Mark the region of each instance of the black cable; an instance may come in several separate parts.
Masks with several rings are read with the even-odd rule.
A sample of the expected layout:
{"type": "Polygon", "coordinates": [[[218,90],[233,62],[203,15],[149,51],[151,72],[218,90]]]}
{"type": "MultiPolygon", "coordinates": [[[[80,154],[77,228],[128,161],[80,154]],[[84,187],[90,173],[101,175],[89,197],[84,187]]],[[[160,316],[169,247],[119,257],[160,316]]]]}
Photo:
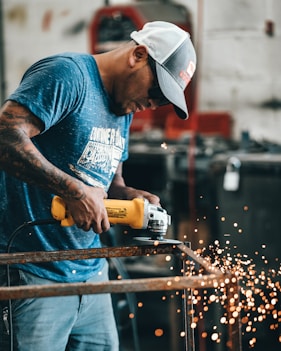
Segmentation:
{"type": "Polygon", "coordinates": [[[0,103],[2,104],[4,101],[6,97],[6,90],[5,71],[5,64],[4,45],[4,21],[3,6],[3,2],[4,1],[0,0],[0,103]]]}
{"type": "MultiPolygon", "coordinates": [[[[10,250],[12,246],[14,240],[20,232],[23,229],[27,227],[32,227],[37,225],[41,225],[58,223],[58,221],[54,219],[44,219],[40,220],[37,220],[26,222],[21,225],[15,229],[15,230],[10,236],[7,244],[6,253],[10,253],[10,250]]],[[[13,351],[13,331],[12,310],[12,302],[10,298],[8,301],[8,313],[9,329],[7,330],[9,337],[10,351],[13,351]]],[[[7,282],[6,280],[7,286],[7,287],[11,287],[10,270],[10,266],[8,263],[6,266],[7,282]]]]}

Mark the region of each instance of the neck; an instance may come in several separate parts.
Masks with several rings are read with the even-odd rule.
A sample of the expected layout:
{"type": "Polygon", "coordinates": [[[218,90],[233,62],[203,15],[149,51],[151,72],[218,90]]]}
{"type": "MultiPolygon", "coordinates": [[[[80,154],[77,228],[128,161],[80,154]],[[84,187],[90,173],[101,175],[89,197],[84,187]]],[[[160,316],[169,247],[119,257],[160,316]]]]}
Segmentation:
{"type": "Polygon", "coordinates": [[[124,78],[127,68],[127,63],[129,50],[135,45],[134,42],[130,42],[123,46],[118,48],[104,53],[94,55],[104,86],[108,93],[111,94],[114,84],[114,80],[124,78]]]}

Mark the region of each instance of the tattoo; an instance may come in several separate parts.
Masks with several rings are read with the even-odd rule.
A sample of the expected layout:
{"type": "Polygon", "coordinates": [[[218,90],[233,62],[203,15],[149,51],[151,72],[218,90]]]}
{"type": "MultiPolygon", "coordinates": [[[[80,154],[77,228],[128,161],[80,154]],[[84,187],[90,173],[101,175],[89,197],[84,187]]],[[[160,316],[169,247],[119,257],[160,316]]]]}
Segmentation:
{"type": "Polygon", "coordinates": [[[32,142],[31,137],[38,135],[43,128],[42,122],[25,108],[13,102],[9,102],[3,110],[0,116],[0,168],[23,181],[40,187],[53,193],[65,197],[80,199],[85,196],[82,182],[65,173],[50,163],[39,151],[32,142]]]}
{"type": "Polygon", "coordinates": [[[1,115],[0,124],[0,128],[13,128],[20,127],[24,130],[28,131],[28,135],[31,137],[36,135],[40,133],[43,129],[43,122],[38,118],[32,114],[29,110],[18,104],[14,102],[10,101],[7,108],[4,109],[1,115]]]}

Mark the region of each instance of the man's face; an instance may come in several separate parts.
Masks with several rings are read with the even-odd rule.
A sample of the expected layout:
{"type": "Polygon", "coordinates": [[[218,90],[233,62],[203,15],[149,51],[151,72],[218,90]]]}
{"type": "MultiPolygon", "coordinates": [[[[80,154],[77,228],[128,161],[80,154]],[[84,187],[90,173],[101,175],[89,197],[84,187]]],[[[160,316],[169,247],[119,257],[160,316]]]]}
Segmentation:
{"type": "Polygon", "coordinates": [[[111,110],[118,116],[120,116],[129,113],[133,113],[144,110],[148,108],[154,109],[161,105],[168,104],[169,102],[163,95],[158,84],[155,67],[155,62],[149,57],[145,64],[134,70],[121,82],[119,82],[113,92],[111,110]]]}

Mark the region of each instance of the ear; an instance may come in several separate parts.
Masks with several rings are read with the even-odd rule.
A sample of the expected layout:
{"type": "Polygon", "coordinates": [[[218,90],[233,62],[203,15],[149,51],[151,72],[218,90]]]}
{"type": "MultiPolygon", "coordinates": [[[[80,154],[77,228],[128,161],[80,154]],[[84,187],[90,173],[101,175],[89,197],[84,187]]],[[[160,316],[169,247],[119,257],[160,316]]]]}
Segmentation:
{"type": "Polygon", "coordinates": [[[142,45],[136,45],[138,46],[134,46],[133,50],[131,52],[129,59],[130,66],[133,67],[137,64],[142,62],[146,63],[147,61],[148,55],[148,51],[146,46],[142,45]]]}

